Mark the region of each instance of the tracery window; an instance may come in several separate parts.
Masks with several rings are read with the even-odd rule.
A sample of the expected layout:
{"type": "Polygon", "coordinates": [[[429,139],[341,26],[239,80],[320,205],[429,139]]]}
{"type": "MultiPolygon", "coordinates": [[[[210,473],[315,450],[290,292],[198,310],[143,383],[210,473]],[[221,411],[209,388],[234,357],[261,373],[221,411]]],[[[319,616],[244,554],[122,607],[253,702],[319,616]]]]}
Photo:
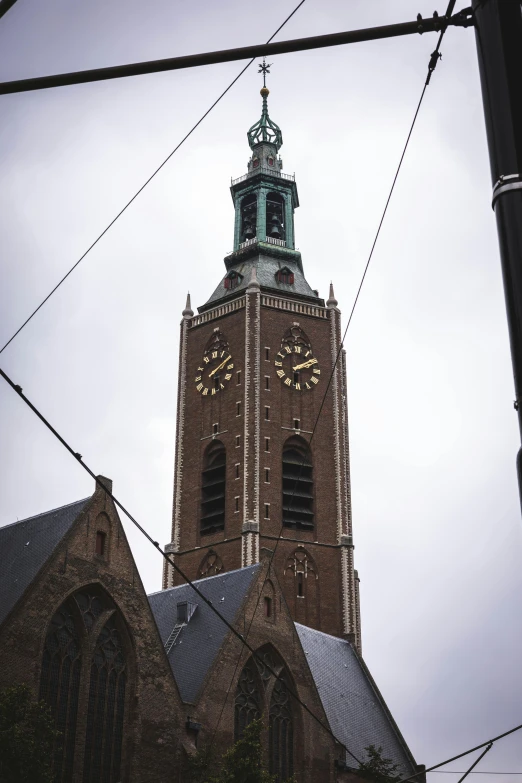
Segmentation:
{"type": "Polygon", "coordinates": [[[128,667],[118,613],[110,597],[94,585],[81,590],[65,601],[51,620],[45,640],[41,673],[40,698],[49,704],[56,726],[61,736],[55,747],[53,769],[55,783],[68,783],[76,776],[81,776],[80,762],[75,755],[75,746],[85,748],[82,780],[86,783],[119,783],[121,779],[121,755],[124,732],[125,698],[128,675],[128,667]],[[87,716],[86,730],[77,736],[79,704],[87,716]],[[96,644],[92,653],[94,641],[93,633],[97,635],[96,644]]]}
{"type": "Polygon", "coordinates": [[[81,657],[82,635],[77,611],[72,599],[68,599],[53,616],[46,636],[42,664],[40,690],[40,699],[46,701],[50,706],[57,730],[61,733],[61,738],[56,743],[54,753],[54,773],[56,783],[65,783],[71,779],[73,767],[81,667],[81,657]]]}
{"type": "Polygon", "coordinates": [[[213,440],[207,448],[204,455],[201,488],[201,506],[200,529],[201,534],[208,534],[224,529],[225,523],[226,462],[226,450],[224,444],[218,440],[213,440]]]}
{"type": "Polygon", "coordinates": [[[241,738],[245,728],[253,721],[261,716],[261,710],[262,698],[258,686],[258,674],[251,658],[243,669],[239,678],[236,690],[234,717],[234,733],[235,741],[241,738]]]}
{"type": "Polygon", "coordinates": [[[269,770],[271,774],[276,776],[276,780],[284,781],[293,775],[293,726],[291,702],[286,682],[286,674],[282,673],[279,679],[275,680],[272,692],[269,714],[269,770]]]}
{"type": "Polygon", "coordinates": [[[293,572],[296,580],[296,593],[298,597],[304,597],[305,593],[305,580],[309,579],[318,580],[318,575],[316,572],[316,567],[314,562],[307,552],[303,547],[299,547],[288,557],[283,574],[289,571],[293,572]]]}
{"type": "Polygon", "coordinates": [[[255,658],[250,658],[242,671],[237,685],[235,704],[235,742],[239,739],[246,726],[252,721],[268,713],[269,732],[269,771],[281,783],[293,775],[294,769],[293,747],[294,735],[294,719],[290,691],[290,678],[283,661],[274,649],[269,645],[259,650],[255,658]]]}
{"type": "Polygon", "coordinates": [[[198,575],[201,577],[208,577],[220,573],[223,569],[223,563],[220,557],[214,550],[210,549],[203,559],[198,570],[198,575]]]}
{"type": "Polygon", "coordinates": [[[113,614],[100,632],[91,661],[89,698],[88,702],[84,770],[84,783],[97,783],[101,780],[116,783],[122,778],[120,774],[127,670],[121,635],[117,626],[116,618],[113,614]]]}
{"type": "Polygon", "coordinates": [[[296,435],[289,438],[284,444],[282,458],[282,475],[283,483],[282,498],[283,526],[291,528],[305,530],[311,530],[314,526],[314,518],[313,467],[311,451],[307,443],[302,437],[296,435]]]}

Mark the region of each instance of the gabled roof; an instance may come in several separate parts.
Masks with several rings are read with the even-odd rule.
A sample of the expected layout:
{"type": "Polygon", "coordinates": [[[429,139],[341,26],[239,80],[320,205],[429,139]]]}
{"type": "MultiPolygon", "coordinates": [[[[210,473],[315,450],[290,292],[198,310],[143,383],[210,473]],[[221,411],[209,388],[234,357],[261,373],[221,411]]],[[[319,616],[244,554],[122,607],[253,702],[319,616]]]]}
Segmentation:
{"type": "MultiPolygon", "coordinates": [[[[195,702],[205,679],[229,630],[216,614],[201,599],[188,584],[160,591],[147,596],[164,646],[177,622],[177,603],[188,602],[198,605],[187,625],[183,627],[174,645],[168,655],[169,660],[182,700],[191,703],[195,702]]],[[[259,564],[195,581],[196,585],[230,623],[234,622],[252,584],[261,567],[259,564]]]]}
{"type": "Polygon", "coordinates": [[[53,510],[0,528],[0,551],[2,555],[2,565],[0,569],[0,625],[4,621],[71,527],[90,499],[90,497],[53,510]]]}
{"type": "MultiPolygon", "coordinates": [[[[383,756],[400,765],[400,773],[409,774],[417,771],[412,757],[369,673],[349,642],[296,623],[296,628],[332,731],[359,760],[366,759],[365,748],[372,744],[383,748],[383,756]]],[[[348,754],[345,762],[349,767],[357,766],[348,754]]]]}

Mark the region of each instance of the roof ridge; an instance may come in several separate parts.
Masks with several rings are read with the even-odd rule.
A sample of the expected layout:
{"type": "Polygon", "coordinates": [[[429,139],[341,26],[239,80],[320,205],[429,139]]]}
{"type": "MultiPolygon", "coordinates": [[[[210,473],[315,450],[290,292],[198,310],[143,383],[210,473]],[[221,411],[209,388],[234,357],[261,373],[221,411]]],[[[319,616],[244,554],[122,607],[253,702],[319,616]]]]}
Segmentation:
{"type": "Polygon", "coordinates": [[[69,507],[83,503],[91,499],[92,496],[85,497],[86,498],[69,503],[57,508],[46,511],[17,521],[0,526],[0,531],[22,523],[30,521],[36,519],[40,517],[49,515],[62,510],[69,507]]]}
{"type": "Polygon", "coordinates": [[[303,628],[312,632],[326,637],[347,645],[352,649],[353,648],[349,641],[340,637],[331,634],[327,634],[327,633],[311,627],[294,621],[294,625],[303,628]]]}
{"type": "MultiPolygon", "coordinates": [[[[191,580],[193,584],[199,584],[203,582],[206,582],[212,579],[222,578],[234,574],[245,571],[249,569],[261,567],[259,566],[263,565],[259,562],[251,565],[228,571],[201,578],[196,580],[191,580]]],[[[188,586],[188,582],[183,582],[185,583],[168,588],[163,589],[147,594],[147,597],[151,597],[155,595],[162,594],[188,586]]]]}

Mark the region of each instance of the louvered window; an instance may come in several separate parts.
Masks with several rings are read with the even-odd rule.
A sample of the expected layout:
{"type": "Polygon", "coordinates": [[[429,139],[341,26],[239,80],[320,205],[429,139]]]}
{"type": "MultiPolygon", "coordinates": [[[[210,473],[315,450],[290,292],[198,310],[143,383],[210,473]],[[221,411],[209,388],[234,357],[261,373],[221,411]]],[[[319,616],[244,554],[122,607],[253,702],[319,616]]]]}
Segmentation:
{"type": "Polygon", "coordinates": [[[287,440],[283,449],[282,466],[283,489],[282,508],[283,526],[297,529],[313,529],[314,525],[313,465],[310,450],[305,440],[297,435],[287,440]]]}
{"type": "Polygon", "coordinates": [[[208,534],[224,529],[225,523],[226,462],[226,451],[224,446],[221,442],[216,440],[210,445],[205,454],[202,474],[200,534],[208,534]]]}

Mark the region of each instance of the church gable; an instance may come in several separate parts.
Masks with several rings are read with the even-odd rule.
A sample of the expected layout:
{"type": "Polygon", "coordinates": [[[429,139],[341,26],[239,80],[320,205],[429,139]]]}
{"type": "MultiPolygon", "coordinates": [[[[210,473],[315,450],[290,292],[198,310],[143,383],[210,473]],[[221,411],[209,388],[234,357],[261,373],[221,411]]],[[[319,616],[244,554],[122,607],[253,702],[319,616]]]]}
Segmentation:
{"type": "Polygon", "coordinates": [[[23,539],[22,534],[31,529],[35,545],[43,538],[54,545],[51,554],[45,559],[43,546],[36,575],[0,629],[0,688],[16,683],[27,683],[35,696],[48,702],[64,743],[55,749],[54,766],[57,781],[65,783],[71,780],[95,781],[102,772],[105,780],[141,780],[145,771],[153,769],[158,778],[167,780],[179,749],[180,731],[179,695],[140,579],[125,534],[114,505],[100,486],[89,500],[23,522],[16,537],[11,529],[9,535],[12,542],[23,539]],[[158,743],[167,749],[158,756],[158,743]]]}
{"type": "MultiPolygon", "coordinates": [[[[205,747],[215,735],[216,747],[229,747],[251,720],[261,716],[264,725],[262,740],[268,766],[283,779],[296,772],[302,780],[334,781],[334,758],[340,756],[334,742],[292,695],[296,694],[324,724],[328,725],[307,661],[277,578],[269,569],[270,550],[263,550],[260,564],[199,581],[197,585],[244,637],[257,655],[252,654],[209,608],[199,601],[197,609],[181,632],[169,657],[184,700],[197,692],[190,718],[199,726],[198,747],[205,747]],[[197,671],[197,684],[192,679],[197,671]],[[211,646],[211,656],[205,647],[211,646]]],[[[198,596],[188,587],[180,586],[149,597],[164,641],[173,621],[174,599],[178,606],[181,599],[198,602],[198,596]],[[170,603],[170,618],[167,624],[161,616],[170,603]]]]}
{"type": "Polygon", "coordinates": [[[0,546],[3,562],[0,571],[0,625],[4,622],[66,534],[91,499],[87,498],[51,511],[0,528],[0,546]]]}
{"type": "MultiPolygon", "coordinates": [[[[194,703],[198,701],[202,686],[214,665],[220,649],[229,631],[222,621],[188,584],[178,586],[149,595],[149,601],[162,641],[166,648],[169,662],[183,702],[194,703]],[[179,607],[183,607],[188,603],[195,607],[190,618],[180,613],[179,607]]],[[[234,623],[260,568],[259,564],[251,567],[212,576],[195,581],[196,586],[216,607],[229,623],[234,623]]]]}

